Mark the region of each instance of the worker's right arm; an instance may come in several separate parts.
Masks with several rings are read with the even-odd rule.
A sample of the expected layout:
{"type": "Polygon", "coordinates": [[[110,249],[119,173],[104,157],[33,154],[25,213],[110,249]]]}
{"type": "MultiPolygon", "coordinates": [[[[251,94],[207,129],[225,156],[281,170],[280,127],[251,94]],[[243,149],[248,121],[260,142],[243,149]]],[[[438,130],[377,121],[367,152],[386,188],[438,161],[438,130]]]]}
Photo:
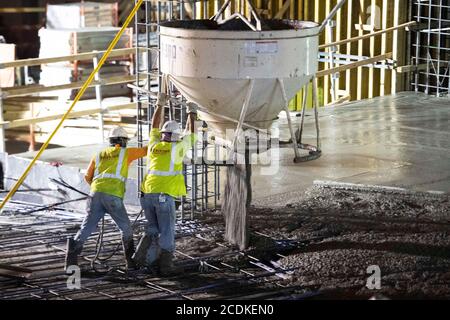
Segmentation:
{"type": "Polygon", "coordinates": [[[86,173],[84,177],[85,181],[90,185],[91,185],[94,175],[95,169],[95,158],[92,158],[88,167],[86,173]]]}
{"type": "Polygon", "coordinates": [[[158,95],[157,102],[157,106],[153,115],[151,123],[152,127],[153,130],[153,128],[157,128],[159,129],[161,125],[161,121],[163,118],[163,113],[164,107],[168,100],[168,96],[164,93],[159,93],[158,95]]]}

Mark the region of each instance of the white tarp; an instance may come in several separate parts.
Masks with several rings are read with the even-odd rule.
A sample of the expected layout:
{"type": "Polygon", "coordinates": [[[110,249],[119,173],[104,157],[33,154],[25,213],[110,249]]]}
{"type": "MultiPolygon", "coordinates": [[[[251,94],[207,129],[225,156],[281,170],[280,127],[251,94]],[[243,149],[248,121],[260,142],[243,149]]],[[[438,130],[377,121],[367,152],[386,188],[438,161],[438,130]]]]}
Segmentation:
{"type": "MultiPolygon", "coordinates": [[[[42,58],[63,56],[86,52],[90,52],[95,50],[100,51],[106,50],[120,29],[115,27],[103,27],[101,28],[55,29],[48,29],[42,28],[39,30],[40,44],[40,50],[39,57],[42,58]]],[[[132,29],[127,29],[115,47],[115,49],[131,47],[132,35],[132,29]]]]}
{"type": "MultiPolygon", "coordinates": [[[[15,46],[14,44],[10,44],[0,43],[0,62],[7,62],[14,61],[15,59],[15,46]]],[[[0,69],[0,87],[10,87],[14,86],[14,68],[8,68],[4,69],[0,69]]]]}
{"type": "Polygon", "coordinates": [[[65,29],[91,27],[100,27],[117,26],[117,4],[112,3],[83,2],[85,3],[75,3],[51,5],[47,5],[47,28],[52,29],[65,29]]]}

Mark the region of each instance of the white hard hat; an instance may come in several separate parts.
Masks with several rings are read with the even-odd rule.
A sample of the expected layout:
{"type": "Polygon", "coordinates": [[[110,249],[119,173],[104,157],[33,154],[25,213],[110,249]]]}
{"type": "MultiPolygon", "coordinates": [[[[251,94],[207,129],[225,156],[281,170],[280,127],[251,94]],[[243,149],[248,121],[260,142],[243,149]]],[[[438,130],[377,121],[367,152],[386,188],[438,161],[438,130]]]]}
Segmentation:
{"type": "Polygon", "coordinates": [[[181,128],[178,122],[172,120],[170,121],[165,122],[161,130],[161,133],[171,133],[172,135],[171,140],[174,141],[178,141],[181,135],[181,128]]]}
{"type": "Polygon", "coordinates": [[[109,138],[124,138],[128,139],[128,135],[126,131],[126,130],[119,126],[116,126],[115,128],[110,131],[109,138]]]}

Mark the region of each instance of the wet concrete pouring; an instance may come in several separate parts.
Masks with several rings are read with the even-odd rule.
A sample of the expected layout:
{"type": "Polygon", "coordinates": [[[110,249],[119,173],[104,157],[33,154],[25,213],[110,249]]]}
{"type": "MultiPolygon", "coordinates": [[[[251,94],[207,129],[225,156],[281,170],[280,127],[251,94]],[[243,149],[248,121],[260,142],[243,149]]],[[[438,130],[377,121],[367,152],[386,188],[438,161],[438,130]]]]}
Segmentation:
{"type": "MultiPolygon", "coordinates": [[[[169,278],[161,278],[139,270],[126,273],[123,268],[122,251],[117,251],[108,261],[96,261],[97,273],[90,268],[91,260],[95,254],[96,236],[92,236],[86,245],[81,258],[81,289],[67,288],[68,275],[63,271],[63,263],[66,237],[75,234],[81,219],[68,212],[56,209],[24,215],[32,206],[24,203],[12,203],[0,221],[0,264],[26,268],[32,272],[30,277],[22,279],[0,276],[0,299],[266,299],[367,299],[374,296],[381,296],[392,299],[413,299],[450,298],[450,223],[448,194],[414,193],[382,190],[372,191],[340,188],[318,185],[312,187],[298,200],[283,207],[272,208],[252,206],[248,213],[250,236],[248,249],[241,251],[224,241],[224,219],[219,210],[211,210],[196,220],[177,223],[176,250],[176,264],[184,267],[185,273],[169,278]],[[378,266],[380,273],[380,290],[365,287],[373,273],[368,271],[369,266],[378,266]]],[[[108,218],[105,225],[105,244],[100,257],[105,257],[114,252],[120,239],[116,228],[108,218]]],[[[146,221],[141,217],[137,220],[135,235],[137,239],[146,221]]],[[[130,208],[131,218],[135,219],[140,208],[130,208]]]]}

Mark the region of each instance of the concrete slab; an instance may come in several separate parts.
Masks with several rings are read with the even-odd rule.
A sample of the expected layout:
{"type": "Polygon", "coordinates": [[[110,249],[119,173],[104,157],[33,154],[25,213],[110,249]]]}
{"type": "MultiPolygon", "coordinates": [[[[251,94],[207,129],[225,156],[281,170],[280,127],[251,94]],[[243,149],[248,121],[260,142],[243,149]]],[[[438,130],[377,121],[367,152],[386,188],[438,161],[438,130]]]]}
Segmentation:
{"type": "MultiPolygon", "coordinates": [[[[434,190],[450,192],[450,100],[446,98],[438,98],[410,92],[404,92],[396,95],[349,103],[344,105],[320,110],[321,139],[323,155],[320,159],[308,163],[292,164],[292,150],[282,150],[280,170],[275,176],[253,176],[254,199],[261,204],[285,204],[289,197],[295,198],[317,179],[324,179],[347,182],[405,187],[410,189],[423,191],[434,190]],[[279,192],[285,195],[275,195],[279,192]]],[[[306,122],[307,142],[314,143],[310,136],[313,131],[312,116],[306,122]]],[[[285,118],[277,121],[283,136],[287,138],[287,127],[285,118]]]]}

